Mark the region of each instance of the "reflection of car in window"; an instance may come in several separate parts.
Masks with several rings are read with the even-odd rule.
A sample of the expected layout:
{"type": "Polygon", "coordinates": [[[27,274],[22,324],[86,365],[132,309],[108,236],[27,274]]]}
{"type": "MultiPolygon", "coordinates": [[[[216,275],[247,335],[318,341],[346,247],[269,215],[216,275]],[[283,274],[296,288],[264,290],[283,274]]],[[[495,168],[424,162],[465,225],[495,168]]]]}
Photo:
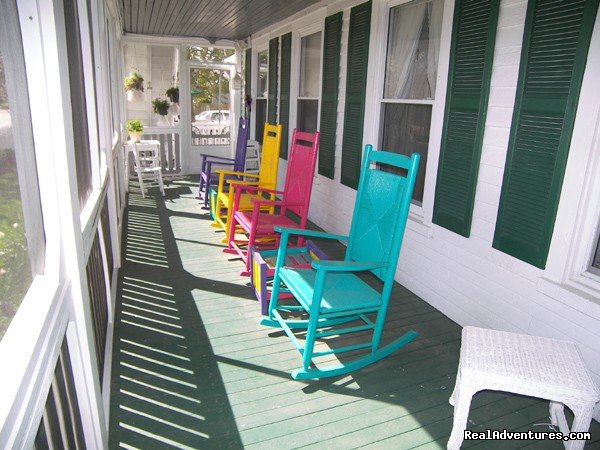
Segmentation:
{"type": "Polygon", "coordinates": [[[230,119],[229,111],[210,110],[202,112],[194,117],[195,121],[193,125],[198,129],[200,134],[205,135],[219,135],[228,134],[230,129],[230,119]]]}

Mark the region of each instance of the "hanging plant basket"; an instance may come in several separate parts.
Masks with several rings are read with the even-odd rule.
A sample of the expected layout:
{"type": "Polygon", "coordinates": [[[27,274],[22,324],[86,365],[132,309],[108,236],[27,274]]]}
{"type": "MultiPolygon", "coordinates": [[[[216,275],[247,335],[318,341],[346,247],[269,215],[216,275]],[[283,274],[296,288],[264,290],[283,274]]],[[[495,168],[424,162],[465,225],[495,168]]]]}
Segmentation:
{"type": "Polygon", "coordinates": [[[144,79],[137,72],[132,72],[129,76],[125,77],[124,82],[124,88],[127,93],[127,100],[131,102],[134,101],[138,101],[142,100],[142,93],[144,90],[144,79]]]}
{"type": "Polygon", "coordinates": [[[179,104],[179,88],[177,87],[172,87],[168,89],[167,89],[165,94],[169,99],[172,102],[170,103],[179,104]]]}

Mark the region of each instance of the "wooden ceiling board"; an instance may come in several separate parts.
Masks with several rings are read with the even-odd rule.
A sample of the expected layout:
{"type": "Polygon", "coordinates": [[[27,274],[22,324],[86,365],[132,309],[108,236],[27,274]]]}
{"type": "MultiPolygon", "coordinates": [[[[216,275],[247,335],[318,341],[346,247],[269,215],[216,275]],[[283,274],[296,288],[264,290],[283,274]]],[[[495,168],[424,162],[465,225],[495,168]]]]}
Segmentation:
{"type": "Polygon", "coordinates": [[[149,35],[182,36],[236,40],[243,39],[289,17],[298,12],[323,0],[120,0],[119,4],[125,33],[149,35]]]}
{"type": "Polygon", "coordinates": [[[176,30],[182,30],[196,11],[204,11],[208,5],[208,2],[203,1],[199,3],[194,0],[179,0],[179,5],[177,14],[173,14],[168,21],[163,33],[166,35],[177,35],[176,30]]]}
{"type": "Polygon", "coordinates": [[[197,10],[193,12],[187,23],[182,29],[181,31],[187,35],[193,34],[195,28],[200,25],[205,27],[205,36],[207,37],[211,36],[207,30],[215,19],[215,11],[222,7],[223,2],[218,3],[216,2],[205,2],[204,8],[197,8],[197,10]]]}

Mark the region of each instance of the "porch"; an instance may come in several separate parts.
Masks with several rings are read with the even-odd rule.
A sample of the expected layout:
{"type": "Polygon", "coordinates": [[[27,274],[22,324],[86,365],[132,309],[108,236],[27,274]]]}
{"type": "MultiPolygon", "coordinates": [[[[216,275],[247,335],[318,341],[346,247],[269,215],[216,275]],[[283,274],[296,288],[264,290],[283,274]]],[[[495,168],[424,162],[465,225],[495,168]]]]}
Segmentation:
{"type": "MultiPolygon", "coordinates": [[[[219,232],[209,226],[210,217],[195,198],[196,184],[192,177],[171,180],[162,199],[155,190],[143,200],[134,187],[129,193],[123,232],[123,265],[119,274],[112,363],[109,448],[172,448],[294,448],[303,446],[342,448],[369,446],[379,448],[444,448],[451,429],[453,410],[447,402],[455,381],[460,344],[460,326],[399,284],[395,287],[385,333],[390,338],[412,328],[421,335],[415,342],[374,366],[342,378],[300,383],[290,379],[290,372],[300,364],[300,357],[284,335],[259,326],[260,310],[246,279],[239,276],[241,264],[222,252],[219,232]]],[[[473,430],[548,431],[548,402],[496,392],[482,392],[474,398],[469,423],[473,430]]],[[[486,448],[563,448],[560,442],[538,441],[526,442],[485,441],[478,446],[486,448]]],[[[593,420],[588,448],[600,448],[600,424],[593,420]]],[[[322,241],[318,245],[330,256],[342,255],[342,244],[322,241]]],[[[479,444],[465,441],[465,447],[479,444]]]]}

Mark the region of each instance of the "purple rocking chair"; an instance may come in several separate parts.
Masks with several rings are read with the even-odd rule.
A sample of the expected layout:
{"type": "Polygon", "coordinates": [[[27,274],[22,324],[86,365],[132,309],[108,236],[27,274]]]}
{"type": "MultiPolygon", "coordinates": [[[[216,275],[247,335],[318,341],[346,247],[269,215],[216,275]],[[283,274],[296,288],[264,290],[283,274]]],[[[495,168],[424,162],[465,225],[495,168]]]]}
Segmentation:
{"type": "Polygon", "coordinates": [[[240,117],[239,123],[236,146],[235,158],[231,158],[202,154],[201,173],[199,179],[199,188],[197,198],[203,200],[203,207],[208,208],[209,194],[210,187],[216,185],[218,180],[218,174],[215,173],[215,170],[222,169],[226,166],[232,166],[232,171],[243,172],[245,167],[248,133],[248,121],[240,117]],[[213,171],[213,165],[216,166],[213,171]]]}

